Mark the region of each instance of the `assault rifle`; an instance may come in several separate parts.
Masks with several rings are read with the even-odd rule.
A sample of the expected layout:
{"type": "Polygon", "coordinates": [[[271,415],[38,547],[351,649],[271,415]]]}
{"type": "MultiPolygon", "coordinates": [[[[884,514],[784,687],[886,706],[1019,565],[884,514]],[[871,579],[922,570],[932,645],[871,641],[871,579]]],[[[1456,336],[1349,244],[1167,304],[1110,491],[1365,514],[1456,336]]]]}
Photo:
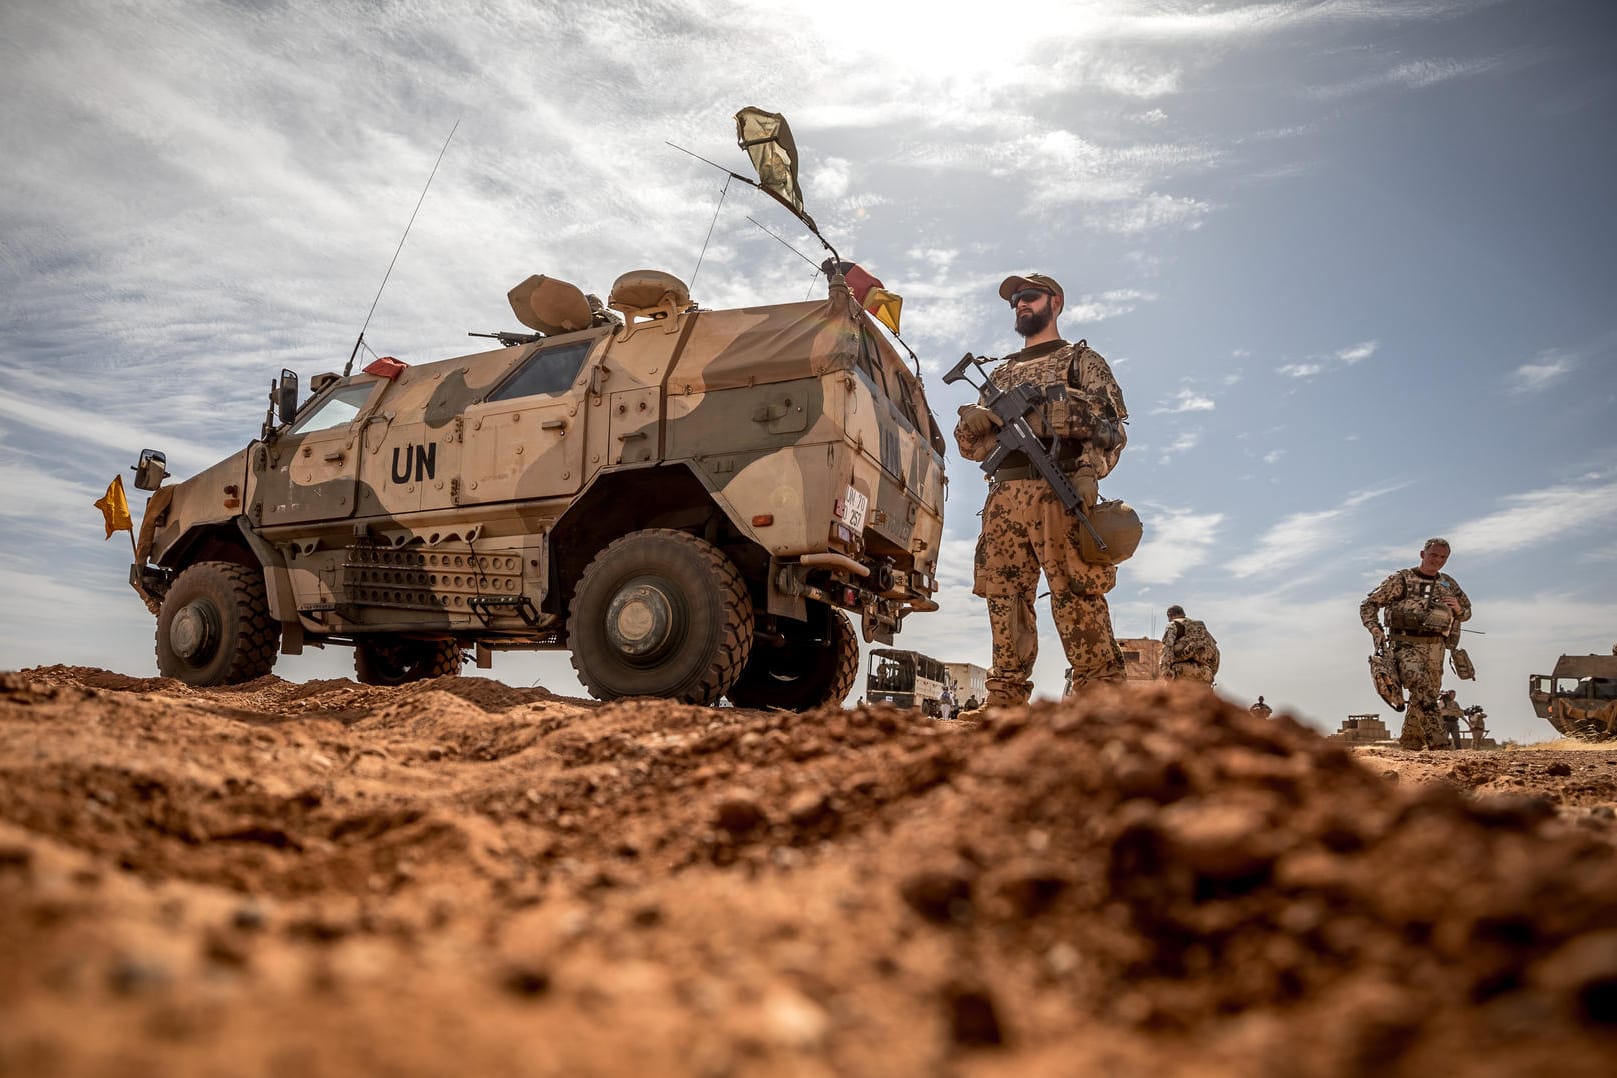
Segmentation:
{"type": "MultiPolygon", "coordinates": [[[[1024,383],[1004,391],[994,384],[982,367],[982,360],[969,352],[941,380],[947,385],[963,380],[979,391],[979,405],[988,410],[999,420],[995,446],[979,466],[990,479],[1011,453],[1021,453],[1050,486],[1066,510],[1075,515],[1102,552],[1109,548],[1084,513],[1080,495],[1027,420],[1047,399],[1046,394],[1038,388],[1024,383]],[[972,381],[966,373],[973,367],[983,380],[981,384],[972,381]]],[[[1048,399],[1052,399],[1063,392],[1059,387],[1048,399]]]]}
{"type": "Polygon", "coordinates": [[[505,347],[534,343],[542,339],[543,335],[538,333],[525,333],[499,331],[491,333],[468,332],[468,336],[496,339],[505,347]]]}

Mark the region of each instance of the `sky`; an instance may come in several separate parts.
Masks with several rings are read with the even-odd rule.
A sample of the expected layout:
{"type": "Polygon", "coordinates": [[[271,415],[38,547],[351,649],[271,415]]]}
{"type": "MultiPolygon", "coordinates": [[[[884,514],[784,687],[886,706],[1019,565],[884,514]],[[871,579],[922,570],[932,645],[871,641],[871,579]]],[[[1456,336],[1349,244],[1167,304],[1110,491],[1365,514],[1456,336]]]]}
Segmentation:
{"type": "MultiPolygon", "coordinates": [[[[939,381],[964,351],[1001,357],[1020,345],[996,286],[1007,273],[1044,271],[1065,286],[1064,336],[1085,339],[1112,363],[1131,412],[1129,447],[1101,490],[1138,508],[1147,534],[1110,597],[1118,636],[1160,635],[1172,602],[1206,622],[1224,653],[1217,691],[1243,705],[1258,696],[1326,731],[1354,712],[1392,716],[1370,688],[1358,601],[1435,535],[1452,541],[1449,571],[1473,599],[1475,683],[1457,683],[1461,705],[1482,704],[1498,736],[1532,742],[1554,736],[1527,704],[1526,681],[1564,653],[1606,652],[1617,638],[1617,65],[1617,5],[1591,0],[1098,0],[1017,7],[680,0],[205,3],[11,0],[0,12],[0,670],[59,662],[154,674],[153,621],[128,585],[127,535],[105,539],[94,501],[144,446],[163,450],[182,479],[256,438],[275,373],[341,370],[447,136],[455,130],[365,333],[371,349],[417,363],[483,350],[464,333],[516,328],[504,293],[531,273],[560,277],[603,295],[625,270],[660,268],[687,280],[704,307],[791,301],[824,292],[812,269],[760,224],[818,263],[819,244],[776,203],[666,144],[670,142],[745,174],[731,116],[748,104],[786,115],[797,139],[806,207],[828,240],[904,296],[903,329],[945,430],[970,390],[939,381]]],[[[939,611],[909,618],[896,645],[987,666],[988,619],[969,582],[984,481],[951,447],[939,611]]],[[[564,652],[497,656],[492,677],[580,694],[564,652]]],[[[281,658],[276,673],[295,680],[351,675],[351,652],[334,648],[281,658]]],[[[1058,695],[1065,663],[1043,599],[1036,693],[1058,695]]]]}

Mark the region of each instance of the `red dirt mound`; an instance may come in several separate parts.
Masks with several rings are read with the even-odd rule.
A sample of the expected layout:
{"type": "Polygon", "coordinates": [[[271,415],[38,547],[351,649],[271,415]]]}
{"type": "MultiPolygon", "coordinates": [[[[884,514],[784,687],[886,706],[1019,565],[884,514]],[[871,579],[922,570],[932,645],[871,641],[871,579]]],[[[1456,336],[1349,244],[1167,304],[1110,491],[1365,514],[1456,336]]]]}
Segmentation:
{"type": "Polygon", "coordinates": [[[295,685],[271,677],[220,691],[54,666],[0,678],[0,1070],[5,1073],[694,1073],[1518,1073],[1607,1074],[1617,1058],[1617,865],[1613,847],[1617,767],[1599,754],[1352,754],[1287,720],[1261,721],[1194,686],[1124,687],[950,725],[886,707],[796,715],[629,700],[602,706],[468,677],[379,689],[341,680],[295,685]]]}

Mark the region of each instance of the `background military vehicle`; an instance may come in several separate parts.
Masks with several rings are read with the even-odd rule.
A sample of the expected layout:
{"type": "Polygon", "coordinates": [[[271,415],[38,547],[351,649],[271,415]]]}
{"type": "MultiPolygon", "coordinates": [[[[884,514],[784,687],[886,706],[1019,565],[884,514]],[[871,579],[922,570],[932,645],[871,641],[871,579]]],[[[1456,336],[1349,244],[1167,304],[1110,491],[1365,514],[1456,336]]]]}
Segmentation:
{"type": "Polygon", "coordinates": [[[1606,740],[1617,737],[1617,655],[1560,655],[1551,675],[1531,675],[1529,679],[1529,697],[1536,714],[1549,722],[1561,735],[1587,740],[1606,740]]]}
{"type": "Polygon", "coordinates": [[[415,366],[384,357],[353,376],[317,375],[310,399],[298,405],[296,374],[283,370],[260,440],[185,481],[164,486],[163,454],[143,451],[135,485],[155,492],[146,505],[130,581],[156,614],[159,670],[198,686],[245,681],[268,672],[280,654],[329,643],[354,646],[359,680],[386,685],[458,671],[467,647],[484,667],[498,649],[567,648],[586,689],[599,699],[640,696],[804,709],[843,698],[857,677],[858,645],[847,613],[860,616],[864,639],[888,643],[909,612],[933,610],[944,484],[944,444],[919,382],[835,274],[824,300],[727,310],[701,310],[678,278],[652,270],[620,276],[603,308],[569,283],[535,275],[508,293],[513,311],[533,334],[496,334],[503,348],[415,366]]]}
{"type": "Polygon", "coordinates": [[[871,650],[867,686],[867,698],[869,703],[889,703],[901,707],[917,708],[928,717],[941,716],[941,697],[950,680],[946,663],[915,651],[881,648],[871,650]]]}

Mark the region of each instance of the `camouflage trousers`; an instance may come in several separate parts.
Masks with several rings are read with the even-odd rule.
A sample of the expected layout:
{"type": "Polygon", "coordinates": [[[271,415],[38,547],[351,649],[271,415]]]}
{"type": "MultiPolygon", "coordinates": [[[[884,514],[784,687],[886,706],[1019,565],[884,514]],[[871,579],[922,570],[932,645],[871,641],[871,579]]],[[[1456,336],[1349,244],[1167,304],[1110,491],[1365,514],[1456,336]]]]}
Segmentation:
{"type": "MultiPolygon", "coordinates": [[[[1116,583],[1116,566],[1086,564],[1079,555],[1078,521],[1064,509],[1047,483],[1040,478],[993,483],[982,515],[983,523],[975,558],[973,593],[986,599],[992,635],[992,666],[986,682],[991,704],[1023,704],[1032,693],[1031,675],[1038,649],[1034,604],[1041,570],[1049,585],[1052,615],[1073,673],[1073,692],[1097,681],[1121,681],[1124,667],[1121,651],[1114,637],[1105,595],[1116,583]]],[[[1091,477],[1073,477],[1087,508],[1096,500],[1096,483],[1091,477]]]]}
{"type": "Polygon", "coordinates": [[[1201,663],[1187,660],[1171,663],[1165,671],[1167,679],[1197,681],[1209,684],[1214,683],[1214,674],[1211,668],[1201,663]]]}
{"type": "Polygon", "coordinates": [[[1407,749],[1435,748],[1448,742],[1438,711],[1438,694],[1441,689],[1443,667],[1444,643],[1442,639],[1420,640],[1392,640],[1391,648],[1401,684],[1408,694],[1408,702],[1403,725],[1399,736],[1400,746],[1407,749]]]}

